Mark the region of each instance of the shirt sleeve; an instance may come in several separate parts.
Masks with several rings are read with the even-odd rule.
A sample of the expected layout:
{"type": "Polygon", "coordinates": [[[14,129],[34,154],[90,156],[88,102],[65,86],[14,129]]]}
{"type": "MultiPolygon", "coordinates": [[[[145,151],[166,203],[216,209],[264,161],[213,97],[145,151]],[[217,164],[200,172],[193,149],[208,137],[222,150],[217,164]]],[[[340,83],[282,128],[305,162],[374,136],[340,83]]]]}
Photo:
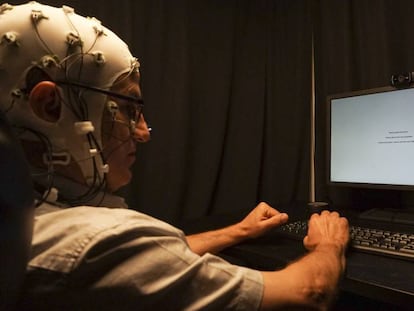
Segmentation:
{"type": "Polygon", "coordinates": [[[49,214],[55,220],[54,225],[47,225],[52,219],[37,220],[35,231],[36,236],[34,256],[30,264],[31,284],[31,305],[41,305],[44,297],[48,296],[47,306],[56,305],[56,309],[61,308],[64,301],[66,310],[68,305],[74,308],[81,306],[85,310],[251,310],[259,309],[263,291],[263,280],[260,272],[231,264],[219,257],[209,254],[199,256],[189,249],[183,232],[163,222],[143,214],[128,210],[83,207],[49,214]],[[52,237],[53,230],[66,233],[60,235],[52,237]],[[71,229],[66,228],[69,218],[72,225],[71,229]],[[94,219],[93,225],[85,219],[94,219]],[[76,216],[69,217],[69,213],[73,215],[76,209],[76,216]],[[43,245],[43,252],[37,246],[43,245]]]}

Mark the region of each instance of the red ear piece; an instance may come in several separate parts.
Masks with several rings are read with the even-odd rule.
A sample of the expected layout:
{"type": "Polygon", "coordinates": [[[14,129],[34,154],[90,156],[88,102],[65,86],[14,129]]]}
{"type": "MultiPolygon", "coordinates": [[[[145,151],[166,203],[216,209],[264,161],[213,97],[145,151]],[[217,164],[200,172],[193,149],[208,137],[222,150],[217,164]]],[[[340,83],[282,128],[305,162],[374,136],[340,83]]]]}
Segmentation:
{"type": "Polygon", "coordinates": [[[29,98],[29,102],[31,106],[34,113],[40,118],[46,121],[51,122],[56,122],[60,119],[61,105],[59,97],[58,90],[55,83],[51,81],[42,81],[35,85],[30,93],[29,98]]]}

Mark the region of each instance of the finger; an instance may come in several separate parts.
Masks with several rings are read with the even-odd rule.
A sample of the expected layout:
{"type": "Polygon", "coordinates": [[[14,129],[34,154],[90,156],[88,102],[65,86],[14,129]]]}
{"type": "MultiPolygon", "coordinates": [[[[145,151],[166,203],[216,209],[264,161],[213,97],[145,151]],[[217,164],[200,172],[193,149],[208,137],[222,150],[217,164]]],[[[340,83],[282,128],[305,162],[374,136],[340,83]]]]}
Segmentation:
{"type": "Polygon", "coordinates": [[[338,212],[334,211],[332,212],[330,212],[330,216],[332,216],[336,218],[339,218],[340,216],[338,212]]]}
{"type": "Polygon", "coordinates": [[[261,214],[263,217],[270,218],[277,216],[281,213],[275,209],[268,207],[270,208],[267,208],[261,211],[261,214]]]}
{"type": "Polygon", "coordinates": [[[327,216],[331,214],[331,212],[327,210],[323,210],[320,215],[323,216],[327,216]]]}
{"type": "Polygon", "coordinates": [[[310,216],[309,220],[313,220],[318,218],[321,217],[322,214],[314,213],[310,216]]]}
{"type": "Polygon", "coordinates": [[[257,206],[257,208],[259,208],[266,213],[271,216],[279,214],[281,212],[278,209],[274,208],[265,202],[260,202],[257,206]]]}
{"type": "Polygon", "coordinates": [[[266,209],[268,208],[272,208],[270,205],[265,202],[260,202],[257,206],[257,207],[266,209]]]}
{"type": "Polygon", "coordinates": [[[278,213],[278,211],[274,208],[268,204],[264,202],[261,202],[259,205],[262,210],[268,213],[273,214],[278,213]]]}
{"type": "Polygon", "coordinates": [[[349,227],[348,219],[344,217],[340,217],[341,224],[346,227],[349,227]]]}

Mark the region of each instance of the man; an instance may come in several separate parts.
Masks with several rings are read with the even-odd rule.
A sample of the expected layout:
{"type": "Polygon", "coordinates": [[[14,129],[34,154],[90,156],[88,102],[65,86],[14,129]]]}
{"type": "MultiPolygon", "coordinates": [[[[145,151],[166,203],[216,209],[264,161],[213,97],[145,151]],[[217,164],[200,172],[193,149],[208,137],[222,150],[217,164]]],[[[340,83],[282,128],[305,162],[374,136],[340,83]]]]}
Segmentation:
{"type": "Polygon", "coordinates": [[[136,142],[148,142],[150,133],[142,112],[143,106],[139,84],[139,63],[130,53],[124,42],[95,19],[81,17],[68,7],[56,8],[32,2],[19,6],[3,5],[0,9],[0,83],[1,109],[15,126],[35,173],[35,185],[39,195],[39,206],[36,212],[31,259],[28,266],[26,285],[21,300],[21,309],[98,310],[161,310],[262,310],[289,307],[324,309],[328,308],[335,294],[337,284],[345,267],[345,250],[348,239],[348,222],[336,213],[323,212],[310,218],[309,231],[303,243],[310,253],[282,270],[263,272],[233,265],[214,255],[221,250],[249,238],[260,236],[270,229],[287,221],[288,216],[274,209],[265,203],[261,203],[239,223],[219,230],[186,236],[180,230],[147,215],[127,209],[124,200],[112,194],[131,180],[130,166],[135,162],[136,142]]]}

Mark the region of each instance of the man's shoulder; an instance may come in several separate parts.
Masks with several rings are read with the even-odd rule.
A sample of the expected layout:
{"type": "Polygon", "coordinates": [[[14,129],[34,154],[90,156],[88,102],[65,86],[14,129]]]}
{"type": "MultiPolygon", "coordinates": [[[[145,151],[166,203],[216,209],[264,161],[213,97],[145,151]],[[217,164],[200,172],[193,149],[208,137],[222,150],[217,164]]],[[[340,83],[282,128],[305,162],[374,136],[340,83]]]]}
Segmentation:
{"type": "Polygon", "coordinates": [[[114,208],[87,206],[82,206],[63,208],[48,205],[40,207],[36,214],[32,246],[32,259],[30,263],[30,267],[37,267],[67,273],[71,271],[88,250],[98,244],[108,249],[115,248],[124,241],[126,237],[134,239],[143,237],[170,236],[185,237],[181,231],[170,225],[145,214],[132,210],[121,208],[114,208]]]}
{"type": "Polygon", "coordinates": [[[107,229],[127,222],[128,223],[152,222],[156,223],[160,221],[150,216],[137,211],[123,208],[114,208],[95,206],[90,206],[86,205],[70,207],[63,207],[46,203],[37,208],[35,214],[35,221],[36,225],[43,224],[42,229],[46,226],[53,227],[59,231],[67,230],[69,234],[74,227],[80,228],[84,228],[88,230],[98,230],[107,229]]]}
{"type": "Polygon", "coordinates": [[[88,206],[80,206],[64,208],[47,204],[39,207],[36,212],[35,221],[34,238],[36,239],[41,232],[59,234],[63,236],[75,236],[81,234],[91,236],[107,231],[127,230],[150,231],[152,227],[157,232],[161,230],[176,232],[180,230],[160,220],[146,214],[131,209],[88,206]]]}

